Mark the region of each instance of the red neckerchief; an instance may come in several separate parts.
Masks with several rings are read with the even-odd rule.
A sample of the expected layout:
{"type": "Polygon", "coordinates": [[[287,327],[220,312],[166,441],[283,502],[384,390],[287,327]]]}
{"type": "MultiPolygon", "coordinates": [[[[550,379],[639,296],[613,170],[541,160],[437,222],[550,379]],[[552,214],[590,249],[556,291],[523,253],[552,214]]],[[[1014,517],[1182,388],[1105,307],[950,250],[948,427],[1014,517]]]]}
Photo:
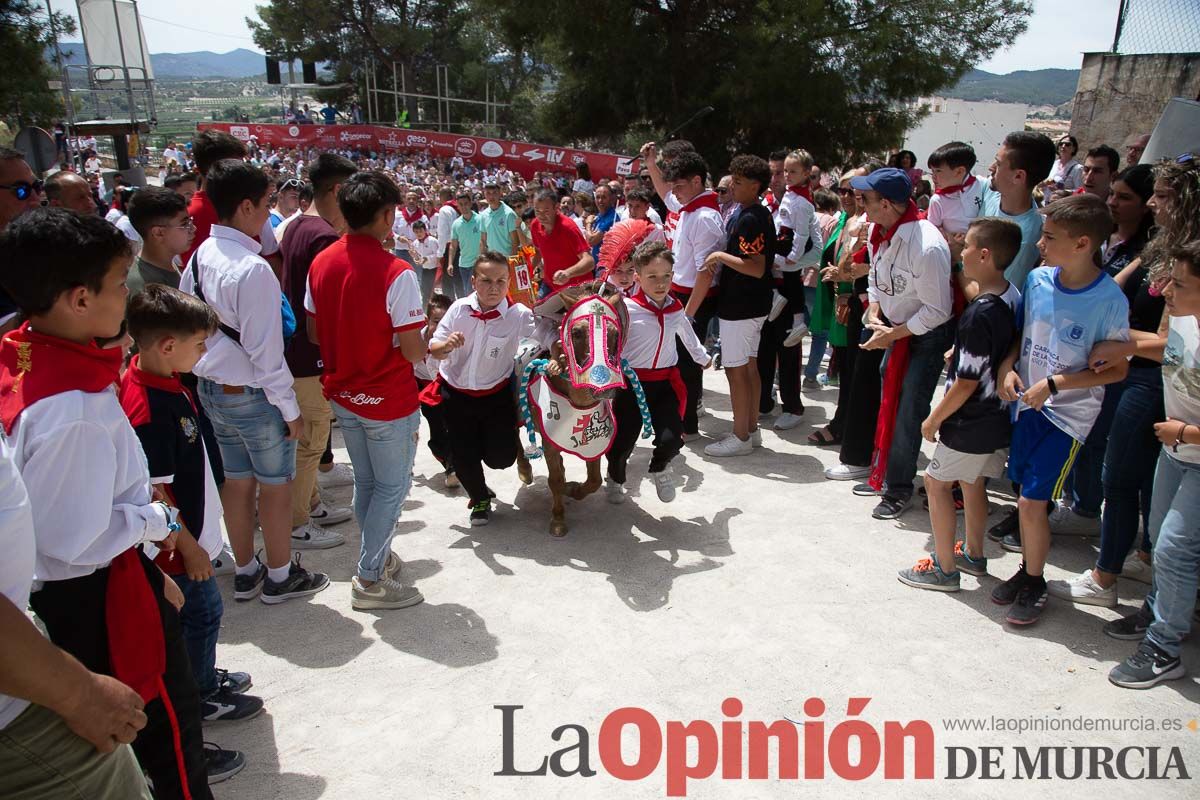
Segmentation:
{"type": "MultiPolygon", "coordinates": [[[[134,546],[115,557],[110,564],[105,593],[105,611],[110,665],[116,678],[135,690],[146,703],[159,697],[167,707],[182,786],[188,785],[183,763],[178,724],[162,677],[166,669],[165,640],[157,595],[146,572],[145,559],[134,546]]],[[[101,392],[119,380],[123,354],[122,347],[100,348],[93,344],[83,345],[33,331],[27,322],[0,340],[0,420],[8,434],[22,412],[37,401],[69,391],[101,392]]]]}
{"type": "Polygon", "coordinates": [[[810,188],[806,183],[805,185],[796,187],[797,186],[789,186],[788,191],[804,198],[810,202],[810,204],[814,203],[812,193],[810,188]]]}
{"type": "Polygon", "coordinates": [[[977,181],[974,175],[968,175],[966,179],[960,184],[956,186],[939,189],[935,191],[935,195],[943,195],[941,196],[956,194],[967,189],[977,181]]]}
{"type": "Polygon", "coordinates": [[[694,198],[681,208],[680,214],[693,211],[707,207],[720,212],[719,202],[715,193],[711,191],[706,190],[694,198]]]}
{"type": "Polygon", "coordinates": [[[424,213],[419,207],[414,213],[410,214],[406,206],[402,205],[400,207],[400,211],[407,224],[411,225],[412,223],[425,217],[424,213]]]}
{"type": "Polygon", "coordinates": [[[470,317],[481,320],[486,321],[499,318],[501,314],[499,310],[495,309],[485,312],[474,309],[470,311],[470,317]]]}
{"type": "Polygon", "coordinates": [[[919,210],[915,203],[910,199],[905,210],[895,224],[885,231],[879,224],[873,225],[870,237],[870,243],[873,248],[877,248],[881,244],[889,242],[901,225],[920,220],[919,210]]]}
{"type": "Polygon", "coordinates": [[[777,212],[780,205],[780,201],[776,199],[772,191],[768,190],[764,195],[764,201],[773,214],[777,212]]]}
{"type": "Polygon", "coordinates": [[[454,210],[457,215],[458,211],[456,204],[452,201],[446,201],[441,208],[446,208],[448,207],[454,210]]]}
{"type": "Polygon", "coordinates": [[[668,294],[664,305],[660,307],[646,295],[643,289],[639,287],[635,293],[628,297],[631,301],[655,314],[661,325],[666,314],[675,310],[674,307],[681,304],[678,299],[668,294]]]}
{"type": "Polygon", "coordinates": [[[8,333],[0,344],[0,421],[9,435],[18,417],[26,408],[42,399],[68,391],[78,390],[91,393],[98,392],[119,381],[123,352],[121,347],[102,349],[93,344],[82,345],[59,338],[34,332],[27,323],[8,333]]]}
{"type": "Polygon", "coordinates": [[[196,406],[195,402],[190,393],[180,380],[177,373],[173,373],[171,377],[164,377],[148,372],[140,367],[140,353],[132,357],[129,367],[128,375],[134,382],[147,387],[175,393],[181,393],[188,397],[194,410],[196,406]]]}

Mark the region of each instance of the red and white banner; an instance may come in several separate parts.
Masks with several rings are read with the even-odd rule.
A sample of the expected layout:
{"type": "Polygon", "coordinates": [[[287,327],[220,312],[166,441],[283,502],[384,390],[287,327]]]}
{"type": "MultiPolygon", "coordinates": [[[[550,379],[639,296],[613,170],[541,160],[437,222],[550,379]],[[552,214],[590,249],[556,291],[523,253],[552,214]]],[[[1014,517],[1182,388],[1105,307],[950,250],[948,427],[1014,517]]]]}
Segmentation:
{"type": "Polygon", "coordinates": [[[275,147],[317,147],[332,148],[347,147],[379,152],[391,150],[414,151],[428,150],[435,157],[449,158],[457,155],[475,164],[502,164],[528,178],[536,171],[573,171],[578,162],[587,162],[594,180],[624,176],[637,173],[639,158],[507,140],[369,125],[298,125],[219,123],[199,123],[198,130],[214,129],[227,132],[241,140],[248,141],[253,136],[260,145],[269,144],[275,147]]]}

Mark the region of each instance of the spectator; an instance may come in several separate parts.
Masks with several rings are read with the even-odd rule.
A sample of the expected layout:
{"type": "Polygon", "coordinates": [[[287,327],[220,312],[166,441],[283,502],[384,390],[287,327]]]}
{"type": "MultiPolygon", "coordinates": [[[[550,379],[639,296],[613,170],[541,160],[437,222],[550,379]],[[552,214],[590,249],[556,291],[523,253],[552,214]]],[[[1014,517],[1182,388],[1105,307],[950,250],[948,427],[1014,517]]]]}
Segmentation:
{"type": "Polygon", "coordinates": [[[1136,165],[1140,163],[1142,156],[1151,138],[1151,134],[1145,133],[1143,134],[1132,134],[1127,137],[1123,145],[1125,149],[1125,154],[1124,161],[1127,167],[1136,165]]]}
{"type": "Polygon", "coordinates": [[[93,215],[97,213],[97,207],[92,195],[91,188],[86,179],[76,173],[66,170],[60,170],[49,177],[45,183],[44,188],[48,206],[61,207],[83,214],[93,215]]]}
{"type": "Polygon", "coordinates": [[[1044,185],[1052,191],[1057,190],[1064,190],[1070,192],[1076,192],[1083,184],[1083,167],[1075,158],[1078,151],[1078,143],[1074,136],[1064,134],[1056,143],[1057,158],[1054,162],[1044,185]]]}
{"type": "Polygon", "coordinates": [[[1106,145],[1101,145],[1088,151],[1083,167],[1083,179],[1081,190],[1095,195],[1103,200],[1107,201],[1111,187],[1112,177],[1117,173],[1119,165],[1119,155],[1114,149],[1106,145]]]}
{"type": "Polygon", "coordinates": [[[572,191],[576,193],[581,192],[590,194],[595,189],[595,184],[592,180],[590,167],[585,161],[581,161],[576,164],[576,179],[571,187],[572,191]]]}

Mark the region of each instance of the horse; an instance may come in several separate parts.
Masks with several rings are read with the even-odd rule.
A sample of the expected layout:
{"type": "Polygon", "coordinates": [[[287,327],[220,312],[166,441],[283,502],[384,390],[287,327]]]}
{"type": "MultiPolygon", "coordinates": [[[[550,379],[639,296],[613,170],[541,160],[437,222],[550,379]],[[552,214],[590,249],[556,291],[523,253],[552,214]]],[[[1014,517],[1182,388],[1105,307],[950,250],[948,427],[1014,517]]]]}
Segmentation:
{"type": "Polygon", "coordinates": [[[519,456],[518,474],[526,485],[533,480],[528,459],[538,457],[534,433],[535,420],[541,431],[553,502],[549,533],[557,539],[569,532],[565,517],[564,498],[581,500],[602,486],[601,459],[611,447],[616,425],[611,406],[616,393],[630,381],[640,393],[640,385],[631,369],[624,368],[620,356],[629,318],[620,290],[603,279],[563,289],[537,305],[534,313],[543,318],[563,312],[557,339],[550,346],[547,359],[536,359],[523,366],[519,402],[532,447],[519,456]],[[565,451],[586,461],[586,479],[582,482],[566,480],[565,451]]]}

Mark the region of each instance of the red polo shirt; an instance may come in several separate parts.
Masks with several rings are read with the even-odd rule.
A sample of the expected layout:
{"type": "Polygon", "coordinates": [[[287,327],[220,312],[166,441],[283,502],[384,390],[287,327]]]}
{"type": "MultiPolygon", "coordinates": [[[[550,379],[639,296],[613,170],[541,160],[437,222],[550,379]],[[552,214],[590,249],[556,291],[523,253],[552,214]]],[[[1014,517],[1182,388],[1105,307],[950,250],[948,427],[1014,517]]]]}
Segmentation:
{"type": "Polygon", "coordinates": [[[195,192],[188,206],[188,212],[192,219],[195,228],[195,232],[191,248],[181,256],[181,264],[186,267],[192,255],[209,236],[212,225],[219,223],[215,208],[203,189],[195,192]]]}
{"type": "Polygon", "coordinates": [[[578,276],[561,285],[555,279],[558,272],[575,265],[583,253],[590,253],[591,249],[577,226],[560,212],[556,212],[556,222],[551,232],[547,234],[540,220],[536,219],[530,224],[531,237],[543,260],[543,277],[556,290],[572,285],[584,283],[593,279],[592,274],[578,276]]]}

